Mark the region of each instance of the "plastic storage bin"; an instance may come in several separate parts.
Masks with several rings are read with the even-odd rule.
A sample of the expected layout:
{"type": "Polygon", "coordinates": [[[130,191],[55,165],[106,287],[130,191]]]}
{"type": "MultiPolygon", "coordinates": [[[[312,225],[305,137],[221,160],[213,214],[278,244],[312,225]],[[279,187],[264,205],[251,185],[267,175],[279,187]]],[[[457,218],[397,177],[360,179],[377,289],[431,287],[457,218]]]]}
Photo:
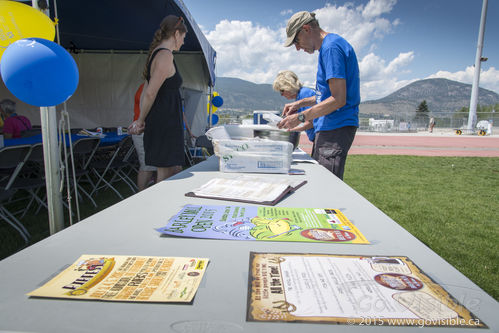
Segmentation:
{"type": "Polygon", "coordinates": [[[253,138],[255,129],[267,128],[267,125],[225,125],[225,132],[231,139],[225,139],[213,140],[215,154],[220,158],[220,171],[225,172],[269,173],[288,173],[292,162],[292,153],[294,148],[292,143],[285,141],[277,141],[253,138]]]}

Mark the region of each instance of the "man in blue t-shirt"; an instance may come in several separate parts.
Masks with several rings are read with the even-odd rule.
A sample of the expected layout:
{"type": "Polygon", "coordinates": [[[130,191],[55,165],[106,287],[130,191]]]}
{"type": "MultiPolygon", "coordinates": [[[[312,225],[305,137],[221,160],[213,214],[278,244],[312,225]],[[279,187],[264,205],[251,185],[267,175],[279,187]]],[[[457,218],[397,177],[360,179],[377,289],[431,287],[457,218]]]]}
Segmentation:
{"type": "Polygon", "coordinates": [[[322,165],[328,169],[341,179],[343,179],[344,168],[347,155],[352,143],[359,124],[358,116],[360,99],[360,92],[359,69],[356,55],[351,45],[339,35],[328,33],[321,29],[313,13],[305,11],[294,14],[288,21],[286,30],[287,34],[286,48],[294,44],[298,52],[301,49],[310,54],[319,51],[318,66],[316,84],[316,96],[305,98],[285,105],[283,112],[284,119],[279,123],[278,127],[296,131],[310,127],[309,122],[312,121],[315,132],[314,150],[313,157],[322,165]],[[299,109],[306,106],[313,106],[309,109],[297,114],[299,109]]]}

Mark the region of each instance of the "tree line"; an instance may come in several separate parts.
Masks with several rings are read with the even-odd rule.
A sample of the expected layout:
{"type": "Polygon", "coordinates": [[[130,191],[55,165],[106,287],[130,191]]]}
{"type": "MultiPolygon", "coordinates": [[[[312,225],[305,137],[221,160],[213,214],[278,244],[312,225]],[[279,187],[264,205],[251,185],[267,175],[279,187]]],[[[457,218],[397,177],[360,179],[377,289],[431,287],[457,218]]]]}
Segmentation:
{"type": "MultiPolygon", "coordinates": [[[[434,117],[438,126],[445,127],[450,127],[463,121],[463,119],[467,119],[469,115],[469,106],[464,106],[452,114],[452,116],[444,116],[431,112],[428,107],[426,100],[423,100],[417,107],[413,120],[418,127],[426,127],[429,123],[430,117],[434,117]]],[[[477,121],[483,120],[494,121],[494,118],[499,118],[499,103],[496,104],[483,106],[477,104],[477,121]]],[[[499,119],[496,120],[499,124],[499,119]]]]}

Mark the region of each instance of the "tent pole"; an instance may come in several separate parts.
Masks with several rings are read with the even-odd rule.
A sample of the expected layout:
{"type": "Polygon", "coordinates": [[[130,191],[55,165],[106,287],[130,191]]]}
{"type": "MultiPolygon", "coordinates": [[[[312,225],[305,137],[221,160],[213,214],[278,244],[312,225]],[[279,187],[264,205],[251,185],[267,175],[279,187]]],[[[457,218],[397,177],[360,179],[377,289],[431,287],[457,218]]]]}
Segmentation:
{"type": "Polygon", "coordinates": [[[55,29],[56,27],[56,41],[59,45],[60,43],[60,33],[58,21],[57,0],[54,0],[54,9],[55,17],[54,19],[56,23],[55,29]]]}
{"type": "Polygon", "coordinates": [[[51,235],[63,229],[64,227],[64,219],[62,201],[62,196],[59,190],[60,185],[59,162],[57,130],[57,119],[56,108],[52,106],[52,107],[40,107],[42,135],[45,169],[49,223],[49,229],[51,235]]]}
{"type": "Polygon", "coordinates": [[[209,128],[212,128],[213,126],[212,115],[213,111],[212,98],[212,86],[210,86],[209,91],[209,128]]]}
{"type": "MultiPolygon", "coordinates": [[[[46,183],[49,223],[49,229],[51,235],[63,229],[64,227],[64,219],[62,201],[62,196],[59,190],[60,183],[59,162],[57,130],[57,115],[55,106],[49,107],[41,107],[40,111],[42,135],[46,183]]],[[[32,4],[34,8],[39,9],[36,0],[32,0],[32,4]]]]}

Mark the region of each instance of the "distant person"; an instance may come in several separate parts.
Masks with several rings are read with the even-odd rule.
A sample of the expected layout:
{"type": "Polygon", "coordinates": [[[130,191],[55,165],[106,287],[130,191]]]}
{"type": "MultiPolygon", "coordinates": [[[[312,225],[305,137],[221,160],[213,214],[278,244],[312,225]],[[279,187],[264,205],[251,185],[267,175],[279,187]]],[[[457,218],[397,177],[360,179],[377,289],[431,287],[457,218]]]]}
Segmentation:
{"type": "Polygon", "coordinates": [[[129,126],[130,134],[137,134],[144,133],[145,164],[157,167],[157,183],[181,171],[185,163],[184,148],[183,118],[180,91],[182,79],[174,61],[173,51],[178,51],[183,44],[187,31],[183,18],[171,15],[164,18],[155,34],[150,47],[148,58],[143,75],[145,82],[140,103],[140,117],[129,126]]]}
{"type": "MultiPolygon", "coordinates": [[[[293,72],[289,70],[286,70],[279,72],[274,81],[273,85],[273,89],[278,92],[287,99],[296,101],[309,97],[317,95],[314,90],[303,86],[303,85],[299,80],[297,75],[293,72]]],[[[307,124],[308,129],[305,130],[308,137],[311,142],[314,142],[315,137],[315,133],[312,121],[309,121],[307,124]]],[[[302,112],[310,107],[301,107],[297,112],[302,112]]]]}
{"type": "Polygon", "coordinates": [[[433,131],[433,129],[435,125],[435,121],[434,117],[431,117],[429,123],[429,132],[432,133],[433,131]]]}
{"type": "Polygon", "coordinates": [[[314,150],[313,158],[341,179],[343,179],[344,168],[348,152],[354,139],[359,123],[360,86],[358,61],[354,50],[350,44],[339,35],[322,30],[314,14],[306,11],[302,11],[293,15],[288,21],[286,29],[287,39],[285,43],[286,48],[294,44],[297,51],[301,49],[310,54],[319,51],[316,85],[317,96],[308,97],[285,105],[282,115],[287,116],[277,126],[291,130],[304,130],[308,121],[313,121],[315,131],[314,150]],[[300,113],[296,113],[299,109],[308,106],[312,107],[300,113]]]}
{"type": "Polygon", "coordinates": [[[9,99],[5,99],[0,102],[0,111],[3,115],[4,120],[3,129],[3,134],[6,139],[17,138],[21,138],[25,132],[31,131],[32,127],[30,120],[27,117],[16,114],[16,103],[9,99]]]}
{"type": "MultiPolygon", "coordinates": [[[[140,166],[137,176],[137,186],[140,191],[144,190],[154,179],[155,173],[157,169],[156,167],[147,165],[145,163],[145,156],[143,138],[143,133],[139,134],[133,134],[132,137],[135,148],[137,152],[138,157],[140,166]]],[[[138,119],[140,115],[140,100],[144,85],[144,83],[142,83],[137,90],[135,95],[134,102],[134,122],[138,119]]]]}

